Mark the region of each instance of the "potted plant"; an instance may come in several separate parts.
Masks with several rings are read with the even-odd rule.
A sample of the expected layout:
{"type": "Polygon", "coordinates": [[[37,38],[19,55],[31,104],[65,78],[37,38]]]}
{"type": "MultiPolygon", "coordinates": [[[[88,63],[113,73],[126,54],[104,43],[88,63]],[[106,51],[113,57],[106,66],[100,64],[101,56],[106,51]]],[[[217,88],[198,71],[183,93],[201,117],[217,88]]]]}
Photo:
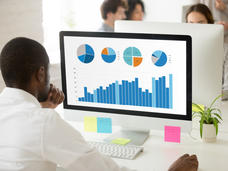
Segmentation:
{"type": "Polygon", "coordinates": [[[216,137],[218,133],[218,125],[222,119],[221,114],[221,110],[217,108],[213,107],[214,103],[220,98],[223,96],[221,95],[219,95],[219,96],[215,98],[209,107],[206,106],[205,105],[203,109],[200,105],[193,103],[192,106],[198,111],[194,111],[193,114],[193,118],[195,117],[199,117],[200,119],[200,135],[204,142],[214,142],[216,141],[216,137]]]}

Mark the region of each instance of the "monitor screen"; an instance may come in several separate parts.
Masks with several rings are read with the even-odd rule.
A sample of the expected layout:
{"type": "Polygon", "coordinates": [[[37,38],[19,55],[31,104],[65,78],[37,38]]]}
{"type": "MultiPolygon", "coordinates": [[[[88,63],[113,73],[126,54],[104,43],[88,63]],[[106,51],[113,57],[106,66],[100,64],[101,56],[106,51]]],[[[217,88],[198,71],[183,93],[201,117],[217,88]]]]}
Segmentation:
{"type": "Polygon", "coordinates": [[[129,33],[112,33],[90,32],[72,32],[62,31],[60,35],[61,63],[62,79],[62,84],[65,95],[64,108],[71,109],[113,113],[121,114],[175,119],[191,120],[191,37],[186,35],[137,34],[129,33]]]}

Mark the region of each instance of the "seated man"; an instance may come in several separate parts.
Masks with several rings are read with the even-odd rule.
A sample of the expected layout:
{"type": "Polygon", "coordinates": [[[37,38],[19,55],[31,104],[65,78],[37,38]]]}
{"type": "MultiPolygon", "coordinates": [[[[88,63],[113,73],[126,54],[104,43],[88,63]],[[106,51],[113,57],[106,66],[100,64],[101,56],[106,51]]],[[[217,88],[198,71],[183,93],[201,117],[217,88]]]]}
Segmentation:
{"type": "Polygon", "coordinates": [[[101,6],[101,14],[104,21],[98,31],[107,32],[113,32],[114,30],[114,24],[115,20],[122,20],[126,18],[125,12],[127,8],[127,5],[125,1],[123,0],[104,0],[104,1],[101,6]]]}
{"type": "MultiPolygon", "coordinates": [[[[25,38],[15,38],[7,43],[2,50],[0,57],[0,63],[2,75],[6,85],[7,86],[0,95],[0,132],[1,136],[0,143],[0,171],[55,171],[57,164],[69,171],[127,171],[131,169],[121,168],[110,158],[102,155],[95,149],[90,147],[85,141],[78,131],[62,120],[56,111],[50,108],[54,108],[64,100],[64,94],[53,86],[49,84],[49,58],[43,46],[37,42],[33,40],[25,38]]],[[[198,167],[198,162],[196,156],[183,155],[170,167],[169,171],[196,171],[198,167]]]]}

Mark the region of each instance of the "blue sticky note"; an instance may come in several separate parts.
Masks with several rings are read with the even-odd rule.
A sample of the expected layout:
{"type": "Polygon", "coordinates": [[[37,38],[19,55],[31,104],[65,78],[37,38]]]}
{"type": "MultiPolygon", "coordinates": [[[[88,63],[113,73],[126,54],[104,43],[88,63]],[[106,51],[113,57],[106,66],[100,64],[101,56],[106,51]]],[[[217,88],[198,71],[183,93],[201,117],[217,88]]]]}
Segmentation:
{"type": "Polygon", "coordinates": [[[111,118],[107,118],[99,117],[97,119],[97,132],[100,133],[112,133],[112,122],[111,118]]]}

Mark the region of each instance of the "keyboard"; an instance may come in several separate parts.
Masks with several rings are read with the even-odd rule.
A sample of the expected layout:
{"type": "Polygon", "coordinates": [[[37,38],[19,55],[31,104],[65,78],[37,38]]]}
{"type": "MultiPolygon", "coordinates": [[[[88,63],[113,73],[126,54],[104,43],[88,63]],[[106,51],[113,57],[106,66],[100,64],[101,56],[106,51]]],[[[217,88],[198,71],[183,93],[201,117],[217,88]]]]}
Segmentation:
{"type": "Polygon", "coordinates": [[[104,142],[98,142],[88,141],[88,143],[91,147],[95,147],[99,152],[105,155],[116,158],[128,159],[130,160],[135,159],[135,158],[139,153],[143,151],[143,147],[142,146],[128,145],[120,145],[104,142]]]}

